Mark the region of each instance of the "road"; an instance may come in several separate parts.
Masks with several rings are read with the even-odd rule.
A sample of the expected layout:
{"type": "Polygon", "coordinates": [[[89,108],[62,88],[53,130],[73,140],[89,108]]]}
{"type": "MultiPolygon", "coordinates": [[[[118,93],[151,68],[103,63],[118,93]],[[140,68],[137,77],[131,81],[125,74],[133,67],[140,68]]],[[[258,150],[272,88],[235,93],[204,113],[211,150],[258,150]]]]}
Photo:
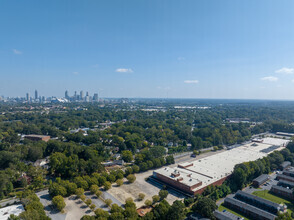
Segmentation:
{"type": "Polygon", "coordinates": [[[19,199],[15,197],[14,197],[12,198],[11,198],[0,201],[0,206],[3,207],[5,206],[14,204],[15,202],[19,202],[19,199]]]}

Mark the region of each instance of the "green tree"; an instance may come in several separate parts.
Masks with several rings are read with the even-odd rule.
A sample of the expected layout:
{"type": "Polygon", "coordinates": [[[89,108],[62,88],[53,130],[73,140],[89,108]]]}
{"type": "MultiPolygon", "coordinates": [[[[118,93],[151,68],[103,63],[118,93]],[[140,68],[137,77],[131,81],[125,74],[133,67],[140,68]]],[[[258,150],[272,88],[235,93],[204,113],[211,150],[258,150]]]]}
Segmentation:
{"type": "Polygon", "coordinates": [[[157,203],[160,199],[161,198],[157,195],[153,195],[155,196],[152,196],[152,199],[153,203],[157,203]]]}
{"type": "Polygon", "coordinates": [[[67,191],[65,187],[62,186],[57,183],[52,183],[49,187],[49,194],[53,197],[59,195],[61,195],[63,197],[67,195],[67,191]]]}
{"type": "Polygon", "coordinates": [[[55,207],[60,211],[62,211],[65,207],[66,205],[62,196],[58,195],[58,196],[53,197],[52,202],[55,207]]]}
{"type": "Polygon", "coordinates": [[[159,191],[159,195],[160,199],[161,200],[165,199],[168,195],[168,191],[167,190],[163,190],[163,189],[159,191]]]}
{"type": "Polygon", "coordinates": [[[197,213],[201,214],[204,218],[205,217],[212,219],[216,219],[215,218],[213,214],[214,210],[218,209],[217,208],[217,206],[215,202],[209,198],[205,197],[201,197],[196,204],[192,206],[192,210],[197,213]]]}
{"type": "Polygon", "coordinates": [[[133,169],[133,173],[139,173],[140,169],[139,166],[135,165],[133,165],[132,168],[133,169]]]}
{"type": "Polygon", "coordinates": [[[84,196],[84,189],[82,188],[77,188],[75,192],[75,194],[80,198],[83,194],[84,196]]]}
{"type": "Polygon", "coordinates": [[[109,215],[109,213],[108,212],[103,210],[104,209],[99,208],[94,211],[97,218],[100,219],[108,219],[109,215]]]}
{"type": "Polygon", "coordinates": [[[104,201],[107,206],[110,207],[111,203],[112,205],[112,200],[111,199],[107,199],[104,201]]]}
{"type": "Polygon", "coordinates": [[[131,162],[133,160],[133,156],[132,152],[128,150],[124,150],[123,152],[122,150],[122,159],[126,162],[131,162]]]}
{"type": "Polygon", "coordinates": [[[167,219],[174,219],[181,220],[185,219],[186,215],[185,217],[185,211],[184,213],[185,206],[181,201],[177,200],[172,204],[172,205],[170,209],[169,210],[167,217],[167,219]]]}
{"type": "Polygon", "coordinates": [[[106,181],[103,185],[104,185],[104,188],[105,190],[109,190],[112,186],[110,182],[106,181]]]}
{"type": "Polygon", "coordinates": [[[97,197],[98,199],[102,194],[102,193],[99,189],[95,194],[97,197]]]}
{"type": "Polygon", "coordinates": [[[130,174],[126,177],[129,183],[131,183],[135,182],[136,178],[135,176],[136,175],[130,174]]]}
{"type": "Polygon", "coordinates": [[[147,199],[148,200],[145,200],[144,204],[147,206],[151,206],[152,205],[152,201],[147,199]]]}
{"type": "Polygon", "coordinates": [[[124,209],[123,211],[123,208],[116,204],[112,204],[110,212],[112,213],[117,212],[123,213],[124,209]]]}
{"type": "Polygon", "coordinates": [[[91,204],[90,207],[91,210],[94,211],[96,207],[96,205],[95,204],[91,204]]]}
{"type": "Polygon", "coordinates": [[[96,185],[92,185],[90,188],[90,192],[93,194],[97,194],[96,193],[99,189],[100,188],[96,185]]]}
{"type": "Polygon", "coordinates": [[[90,199],[86,199],[85,203],[88,207],[89,206],[92,204],[92,200],[90,199]]]}
{"type": "Polygon", "coordinates": [[[83,202],[84,201],[86,200],[86,196],[85,195],[81,195],[80,198],[83,202]]]}

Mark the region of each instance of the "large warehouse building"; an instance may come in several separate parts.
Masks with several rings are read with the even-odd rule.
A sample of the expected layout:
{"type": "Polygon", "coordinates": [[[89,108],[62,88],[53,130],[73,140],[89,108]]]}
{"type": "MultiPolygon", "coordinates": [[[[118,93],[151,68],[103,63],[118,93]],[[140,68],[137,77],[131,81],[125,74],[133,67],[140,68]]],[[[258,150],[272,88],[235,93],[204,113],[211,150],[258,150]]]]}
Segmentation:
{"type": "Polygon", "coordinates": [[[209,185],[221,185],[232,173],[235,165],[245,162],[257,160],[258,159],[264,157],[275,150],[281,150],[290,142],[288,140],[273,138],[264,138],[261,143],[252,142],[230,150],[204,158],[189,162],[178,164],[177,168],[164,167],[153,172],[153,177],[157,178],[157,179],[186,193],[193,194],[202,193],[205,188],[209,185]]]}

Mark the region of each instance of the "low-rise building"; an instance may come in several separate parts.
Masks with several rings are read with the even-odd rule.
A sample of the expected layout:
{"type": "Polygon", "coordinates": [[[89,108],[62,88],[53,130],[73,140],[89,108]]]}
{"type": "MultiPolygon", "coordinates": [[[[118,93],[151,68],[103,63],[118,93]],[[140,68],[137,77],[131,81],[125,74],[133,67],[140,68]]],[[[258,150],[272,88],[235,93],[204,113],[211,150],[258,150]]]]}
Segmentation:
{"type": "MultiPolygon", "coordinates": [[[[280,169],[283,170],[291,166],[291,162],[289,161],[285,161],[280,165],[280,169]]],[[[294,174],[294,173],[293,172],[293,174],[294,174]]]]}
{"type": "Polygon", "coordinates": [[[286,175],[282,174],[278,174],[277,177],[278,180],[285,180],[290,182],[294,182],[294,177],[293,177],[286,175]]]}
{"type": "Polygon", "coordinates": [[[292,182],[285,180],[280,180],[277,185],[280,186],[284,187],[288,187],[292,189],[293,187],[294,189],[294,182],[292,182]]]}
{"type": "Polygon", "coordinates": [[[253,180],[253,185],[254,187],[258,187],[262,185],[269,180],[269,175],[265,174],[263,174],[253,180]]]}
{"type": "Polygon", "coordinates": [[[239,190],[235,195],[234,199],[235,198],[246,203],[259,208],[265,211],[269,212],[273,214],[276,214],[280,212],[286,212],[287,208],[287,206],[282,204],[275,203],[273,202],[262,198],[239,190]]]}
{"type": "Polygon", "coordinates": [[[103,166],[108,167],[117,165],[122,166],[124,165],[124,160],[115,160],[113,161],[109,161],[102,163],[103,166]]]}
{"type": "Polygon", "coordinates": [[[245,219],[238,216],[233,214],[225,210],[221,212],[222,211],[215,210],[217,211],[213,211],[215,212],[213,213],[216,219],[219,220],[242,220],[245,219]]]}
{"type": "Polygon", "coordinates": [[[32,141],[43,141],[48,142],[50,140],[50,136],[42,135],[38,135],[33,134],[29,135],[25,135],[24,138],[32,141]]]}
{"type": "Polygon", "coordinates": [[[24,211],[25,211],[23,205],[19,204],[15,204],[17,205],[13,205],[2,208],[0,208],[0,220],[6,220],[10,217],[9,216],[13,214],[13,215],[17,216],[24,211]]]}
{"type": "Polygon", "coordinates": [[[277,216],[273,214],[263,210],[251,205],[237,199],[233,198],[233,196],[228,196],[224,201],[224,205],[228,207],[238,211],[249,217],[251,217],[251,219],[260,220],[274,220],[277,216]]]}
{"type": "Polygon", "coordinates": [[[288,199],[293,200],[294,198],[293,194],[293,190],[288,188],[283,187],[281,186],[273,185],[270,191],[275,194],[288,199]]]}

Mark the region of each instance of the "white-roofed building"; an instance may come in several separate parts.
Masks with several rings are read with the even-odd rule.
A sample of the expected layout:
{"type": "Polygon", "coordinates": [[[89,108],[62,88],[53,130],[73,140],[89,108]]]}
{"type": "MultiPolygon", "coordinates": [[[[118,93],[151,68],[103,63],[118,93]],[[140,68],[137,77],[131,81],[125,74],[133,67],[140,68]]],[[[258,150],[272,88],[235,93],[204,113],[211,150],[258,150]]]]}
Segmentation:
{"type": "Polygon", "coordinates": [[[13,205],[5,207],[0,209],[0,220],[7,220],[11,214],[15,214],[13,215],[17,216],[24,211],[25,211],[23,205],[19,204],[15,205],[13,205]]]}
{"type": "Polygon", "coordinates": [[[190,162],[187,162],[178,164],[178,168],[162,168],[153,172],[154,177],[179,189],[192,194],[200,193],[209,185],[220,185],[231,175],[234,169],[235,165],[245,162],[254,161],[267,155],[275,150],[282,150],[287,145],[289,141],[284,139],[270,138],[264,138],[262,142],[251,142],[229,150],[207,157],[190,162]],[[173,176],[172,172],[178,172],[180,176],[173,176]]]}

